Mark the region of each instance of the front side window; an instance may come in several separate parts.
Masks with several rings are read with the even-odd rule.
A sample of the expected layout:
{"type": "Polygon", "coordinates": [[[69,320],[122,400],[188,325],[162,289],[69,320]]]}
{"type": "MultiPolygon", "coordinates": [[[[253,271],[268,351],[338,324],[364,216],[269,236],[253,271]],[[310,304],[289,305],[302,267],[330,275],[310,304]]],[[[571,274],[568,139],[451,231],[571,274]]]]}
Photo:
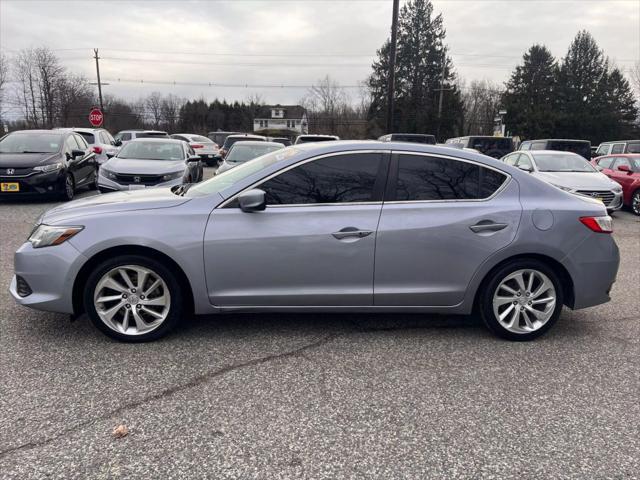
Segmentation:
{"type": "Polygon", "coordinates": [[[376,180],[381,166],[382,158],[381,154],[373,153],[352,153],[332,156],[311,161],[287,171],[257,186],[266,192],[267,205],[292,205],[367,202],[375,201],[376,180]]]}
{"type": "Polygon", "coordinates": [[[75,134],[74,136],[79,148],[83,150],[87,150],[88,149],[88,145],[86,141],[83,136],[75,134]]]}
{"type": "Polygon", "coordinates": [[[509,155],[504,159],[504,163],[511,166],[515,166],[520,156],[520,154],[512,154],[514,155],[509,155]]]}
{"type": "Polygon", "coordinates": [[[616,159],[615,166],[616,169],[621,166],[626,166],[630,168],[631,170],[631,164],[628,158],[624,157],[619,157],[616,159]]]}
{"type": "Polygon", "coordinates": [[[610,157],[606,157],[608,158],[604,158],[598,161],[598,165],[602,168],[606,169],[610,169],[611,167],[612,162],[614,159],[610,157]]]}
{"type": "Polygon", "coordinates": [[[607,144],[601,144],[596,151],[596,155],[605,155],[609,153],[608,151],[609,145],[607,144]]]}
{"type": "Polygon", "coordinates": [[[521,154],[517,166],[523,168],[529,169],[533,169],[533,166],[530,159],[529,159],[528,155],[524,154],[521,154]]]}
{"type": "Polygon", "coordinates": [[[482,167],[478,164],[443,158],[412,155],[399,155],[398,160],[398,170],[396,188],[396,201],[430,201],[453,200],[475,200],[489,197],[499,188],[506,179],[504,174],[482,167]]]}

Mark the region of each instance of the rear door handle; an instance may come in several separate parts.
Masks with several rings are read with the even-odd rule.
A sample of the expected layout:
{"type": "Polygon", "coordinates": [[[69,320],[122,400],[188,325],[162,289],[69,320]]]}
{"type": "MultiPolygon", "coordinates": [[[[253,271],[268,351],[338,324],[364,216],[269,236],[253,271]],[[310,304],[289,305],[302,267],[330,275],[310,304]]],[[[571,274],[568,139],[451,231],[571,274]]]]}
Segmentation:
{"type": "Polygon", "coordinates": [[[350,238],[364,238],[374,232],[370,230],[361,230],[357,228],[353,227],[345,227],[339,231],[332,233],[333,237],[339,240],[350,238]]]}
{"type": "Polygon", "coordinates": [[[504,223],[484,222],[480,222],[476,224],[469,227],[474,233],[491,232],[496,232],[502,230],[508,226],[508,224],[504,223]]]}

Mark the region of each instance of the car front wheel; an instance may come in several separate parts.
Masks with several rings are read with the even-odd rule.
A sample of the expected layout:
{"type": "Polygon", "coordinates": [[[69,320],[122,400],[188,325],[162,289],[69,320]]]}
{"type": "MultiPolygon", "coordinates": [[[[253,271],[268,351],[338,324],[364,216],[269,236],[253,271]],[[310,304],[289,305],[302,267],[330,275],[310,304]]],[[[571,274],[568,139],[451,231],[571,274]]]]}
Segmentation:
{"type": "Polygon", "coordinates": [[[487,279],[479,300],[480,313],[489,330],[500,337],[517,341],[525,341],[537,338],[550,329],[560,316],[563,303],[563,294],[561,285],[555,272],[544,263],[533,259],[524,259],[509,262],[492,272],[487,279]]]}
{"type": "Polygon", "coordinates": [[[174,273],[161,263],[153,259],[136,255],[125,255],[107,260],[96,267],[88,278],[84,295],[84,307],[94,325],[105,334],[120,341],[131,342],[143,342],[157,339],[165,335],[176,326],[182,316],[182,293],[174,273]]]}
{"type": "Polygon", "coordinates": [[[631,208],[634,214],[640,216],[640,190],[636,190],[633,194],[631,200],[631,208]]]}

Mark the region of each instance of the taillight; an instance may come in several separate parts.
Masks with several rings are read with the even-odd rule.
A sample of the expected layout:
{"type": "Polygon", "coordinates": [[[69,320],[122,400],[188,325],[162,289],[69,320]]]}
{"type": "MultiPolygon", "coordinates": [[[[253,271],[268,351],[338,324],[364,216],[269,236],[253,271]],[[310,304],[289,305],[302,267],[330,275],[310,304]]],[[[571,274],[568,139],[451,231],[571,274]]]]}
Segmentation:
{"type": "Polygon", "coordinates": [[[580,217],[580,221],[591,230],[597,233],[612,233],[613,230],[612,219],[609,215],[605,216],[593,217],[580,217]]]}
{"type": "Polygon", "coordinates": [[[102,148],[98,146],[94,146],[93,148],[92,146],[92,151],[97,154],[102,154],[103,149],[102,148]]]}
{"type": "Polygon", "coordinates": [[[195,149],[203,148],[203,145],[199,144],[192,144],[191,147],[195,149]]]}

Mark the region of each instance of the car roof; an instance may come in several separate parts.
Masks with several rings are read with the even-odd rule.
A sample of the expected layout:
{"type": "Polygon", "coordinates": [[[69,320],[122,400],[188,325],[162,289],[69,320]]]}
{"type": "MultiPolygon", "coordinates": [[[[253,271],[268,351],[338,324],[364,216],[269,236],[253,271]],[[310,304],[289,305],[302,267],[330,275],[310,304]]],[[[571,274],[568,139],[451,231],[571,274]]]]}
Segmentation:
{"type": "Polygon", "coordinates": [[[250,134],[246,133],[244,134],[240,134],[234,133],[236,134],[228,135],[227,139],[228,138],[241,138],[245,137],[258,138],[266,138],[265,136],[254,134],[250,134]]]}
{"type": "Polygon", "coordinates": [[[573,142],[580,143],[590,143],[590,141],[589,140],[575,139],[567,139],[555,138],[551,138],[549,139],[539,139],[527,140],[528,142],[551,141],[573,142]]]}
{"type": "Polygon", "coordinates": [[[48,130],[50,129],[27,129],[23,130],[18,130],[8,133],[15,133],[13,134],[22,133],[41,133],[39,134],[48,133],[50,134],[57,133],[57,131],[62,131],[62,133],[70,133],[70,131],[65,131],[61,129],[60,130],[54,129],[48,130]]]}
{"type": "Polygon", "coordinates": [[[622,153],[614,154],[616,153],[611,153],[609,154],[603,155],[596,157],[596,159],[600,158],[611,157],[640,157],[640,153],[622,153]]]}
{"type": "Polygon", "coordinates": [[[545,155],[550,154],[570,154],[578,156],[582,158],[584,158],[578,154],[574,152],[559,150],[527,150],[521,151],[519,150],[517,151],[512,152],[508,155],[515,154],[521,154],[525,153],[534,154],[541,154],[545,155]]]}
{"type": "Polygon", "coordinates": [[[621,143],[640,143],[640,140],[636,140],[621,140],[611,141],[601,142],[600,145],[608,144],[621,143]]]}
{"type": "Polygon", "coordinates": [[[297,137],[337,137],[336,135],[328,134],[302,134],[297,137]]]}

